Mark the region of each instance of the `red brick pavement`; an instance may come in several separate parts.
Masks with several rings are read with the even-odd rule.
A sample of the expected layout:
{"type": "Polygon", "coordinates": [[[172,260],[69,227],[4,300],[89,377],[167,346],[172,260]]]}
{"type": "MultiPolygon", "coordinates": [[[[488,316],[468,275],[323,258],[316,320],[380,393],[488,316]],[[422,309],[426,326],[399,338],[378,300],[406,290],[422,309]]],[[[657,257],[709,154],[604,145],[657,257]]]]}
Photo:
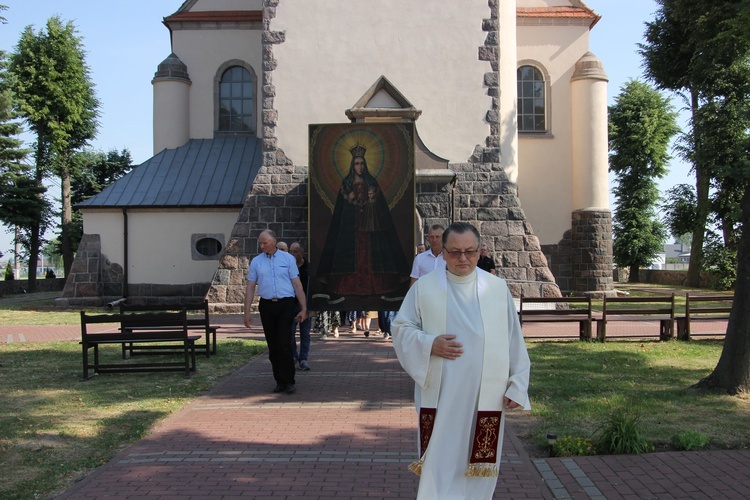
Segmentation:
{"type": "MultiPolygon", "coordinates": [[[[273,384],[267,356],[259,356],[200,398],[156,426],[153,432],[65,491],[59,498],[230,498],[242,496],[253,498],[415,498],[418,480],[405,468],[415,457],[415,418],[412,402],[412,383],[399,367],[390,343],[374,335],[367,339],[361,334],[342,333],[341,338],[320,342],[314,333],[310,372],[298,372],[296,395],[271,395],[273,384]]],[[[506,428],[502,470],[494,498],[569,498],[624,499],[637,498],[744,499],[750,497],[750,450],[656,453],[637,456],[608,456],[565,458],[530,458],[510,426],[506,428]]],[[[51,340],[79,340],[79,327],[0,327],[0,341],[20,341],[19,334],[28,342],[51,340]]],[[[263,338],[259,329],[245,330],[238,316],[217,317],[221,338],[263,338]]],[[[634,336],[651,335],[648,322],[630,330],[634,336]]],[[[577,336],[576,325],[571,325],[570,338],[577,336]]],[[[718,334],[726,324],[712,327],[718,334]]]]}
{"type": "MultiPolygon", "coordinates": [[[[361,334],[344,333],[340,338],[323,341],[314,340],[311,354],[312,372],[297,372],[297,394],[271,394],[274,385],[267,356],[259,356],[218,385],[207,395],[198,399],[159,424],[149,436],[126,449],[110,462],[67,490],[60,498],[88,499],[145,496],[151,498],[247,497],[254,498],[415,498],[418,479],[406,469],[415,458],[416,418],[412,403],[413,385],[408,376],[401,370],[390,343],[375,335],[367,339],[361,334]]],[[[508,432],[496,498],[552,498],[516,437],[508,432]]]]}

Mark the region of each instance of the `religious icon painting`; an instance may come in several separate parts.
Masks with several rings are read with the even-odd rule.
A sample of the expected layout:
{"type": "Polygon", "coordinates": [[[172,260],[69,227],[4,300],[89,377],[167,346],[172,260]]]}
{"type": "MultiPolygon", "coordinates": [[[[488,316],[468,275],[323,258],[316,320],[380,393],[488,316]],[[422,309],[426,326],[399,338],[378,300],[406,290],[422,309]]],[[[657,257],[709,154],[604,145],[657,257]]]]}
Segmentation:
{"type": "Polygon", "coordinates": [[[409,123],[377,124],[310,124],[309,191],[309,245],[310,279],[308,293],[308,309],[315,310],[398,310],[409,287],[414,242],[415,180],[414,125],[409,123]]]}

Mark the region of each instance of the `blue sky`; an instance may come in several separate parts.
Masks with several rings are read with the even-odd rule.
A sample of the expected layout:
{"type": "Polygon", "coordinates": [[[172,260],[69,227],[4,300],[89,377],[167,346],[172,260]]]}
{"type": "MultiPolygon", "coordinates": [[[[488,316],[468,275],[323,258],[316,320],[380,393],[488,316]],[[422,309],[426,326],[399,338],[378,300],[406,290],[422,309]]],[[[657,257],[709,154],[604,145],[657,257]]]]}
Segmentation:
{"type": "MultiPolygon", "coordinates": [[[[152,79],[157,65],[170,54],[169,31],[160,21],[180,7],[182,0],[0,0],[8,9],[2,13],[8,22],[0,27],[0,49],[10,52],[15,46],[24,27],[30,24],[37,29],[44,26],[49,16],[58,15],[65,21],[73,21],[82,36],[93,81],[101,104],[99,134],[92,144],[93,149],[104,150],[129,148],[136,164],[147,160],[152,154],[152,79]]],[[[590,48],[600,59],[610,80],[608,92],[610,104],[625,81],[642,76],[641,63],[636,44],[642,40],[645,22],[651,20],[656,7],[655,0],[583,0],[602,17],[592,31],[590,48]]],[[[660,184],[663,191],[675,184],[690,181],[688,167],[674,160],[669,175],[660,184]]],[[[0,251],[7,254],[11,247],[12,236],[0,228],[0,251]]],[[[673,103],[677,108],[682,104],[674,98],[673,103]]]]}

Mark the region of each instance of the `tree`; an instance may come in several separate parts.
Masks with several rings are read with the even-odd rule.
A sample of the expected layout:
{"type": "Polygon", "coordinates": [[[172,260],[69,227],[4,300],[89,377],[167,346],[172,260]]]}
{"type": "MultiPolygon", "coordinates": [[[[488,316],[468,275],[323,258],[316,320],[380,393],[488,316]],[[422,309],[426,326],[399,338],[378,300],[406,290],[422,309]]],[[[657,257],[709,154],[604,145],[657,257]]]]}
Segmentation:
{"type": "MultiPolygon", "coordinates": [[[[61,239],[65,273],[68,274],[73,261],[73,251],[70,238],[71,212],[71,197],[70,184],[73,154],[95,136],[97,125],[98,103],[85,61],[82,42],[72,22],[63,23],[59,17],[51,17],[46,24],[46,29],[36,33],[31,26],[25,28],[14,53],[11,58],[11,70],[15,76],[14,90],[19,99],[18,110],[36,136],[36,179],[40,184],[43,177],[53,174],[60,178],[62,203],[61,228],[61,239]]],[[[30,241],[29,288],[35,287],[36,262],[41,242],[39,231],[35,230],[30,241]]]]}
{"type": "MultiPolygon", "coordinates": [[[[750,388],[750,138],[748,134],[750,115],[750,33],[747,29],[750,18],[750,3],[745,0],[658,0],[660,5],[656,23],[650,23],[647,32],[648,45],[643,47],[649,73],[664,88],[689,89],[693,98],[692,136],[688,148],[697,176],[698,204],[702,204],[704,195],[700,190],[712,179],[720,186],[730,186],[737,191],[739,206],[736,287],[722,353],[712,373],[694,385],[700,388],[719,388],[732,394],[747,393],[750,388]]],[[[703,246],[704,225],[700,232],[700,251],[703,246]]],[[[691,251],[691,267],[696,245],[695,238],[691,251]]]]}
{"type": "Polygon", "coordinates": [[[689,103],[691,114],[690,132],[682,137],[680,150],[683,157],[693,165],[696,177],[696,211],[692,232],[691,259],[688,274],[688,284],[699,287],[703,259],[705,238],[711,207],[710,193],[712,180],[715,176],[717,145],[730,143],[728,136],[736,115],[722,117],[709,108],[713,106],[725,107],[722,96],[732,94],[738,82],[743,79],[747,62],[742,40],[727,27],[729,22],[746,30],[744,22],[750,20],[750,10],[745,0],[657,0],[659,7],[654,21],[647,24],[645,44],[640,44],[640,53],[644,57],[646,73],[659,88],[674,91],[684,96],[689,103]],[[722,126],[710,125],[712,121],[731,125],[726,131],[722,126]]]}
{"type": "Polygon", "coordinates": [[[678,184],[666,191],[666,200],[661,207],[664,213],[664,221],[671,235],[682,243],[692,239],[692,233],[697,210],[696,203],[696,197],[692,187],[686,184],[678,184]],[[689,239],[684,235],[690,235],[689,239]]]}
{"type": "Polygon", "coordinates": [[[29,151],[22,147],[23,141],[19,138],[22,128],[13,109],[12,76],[7,70],[6,54],[0,50],[0,220],[12,228],[18,241],[26,247],[32,227],[39,221],[44,221],[49,211],[49,207],[42,196],[46,188],[34,182],[31,172],[31,167],[24,162],[29,151]]]}
{"type": "Polygon", "coordinates": [[[615,174],[617,185],[613,190],[616,198],[613,222],[614,243],[613,250],[614,258],[618,266],[630,268],[630,282],[638,282],[639,268],[649,265],[662,247],[667,235],[664,226],[657,218],[656,211],[659,193],[655,180],[667,174],[668,146],[671,139],[677,132],[676,115],[668,99],[661,96],[659,92],[642,82],[630,81],[624,85],[614,104],[609,108],[610,132],[610,170],[615,174]]]}
{"type": "MultiPolygon", "coordinates": [[[[72,178],[71,202],[73,206],[98,193],[110,184],[122,177],[132,169],[132,158],[128,149],[119,150],[113,149],[107,152],[86,150],[74,154],[73,159],[74,168],[72,178]]],[[[82,216],[79,211],[73,210],[70,233],[72,246],[77,248],[83,232],[82,216]]],[[[54,255],[62,255],[61,244],[59,240],[54,240],[51,245],[54,255]]]]}

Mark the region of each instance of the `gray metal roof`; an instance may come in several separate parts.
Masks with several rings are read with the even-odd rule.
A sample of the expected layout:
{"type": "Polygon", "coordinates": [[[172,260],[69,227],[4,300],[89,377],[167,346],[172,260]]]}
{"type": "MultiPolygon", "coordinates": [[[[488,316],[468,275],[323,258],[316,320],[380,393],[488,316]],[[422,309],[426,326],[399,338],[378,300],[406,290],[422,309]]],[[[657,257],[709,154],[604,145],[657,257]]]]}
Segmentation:
{"type": "Polygon", "coordinates": [[[96,195],[78,204],[78,208],[145,207],[171,207],[242,206],[262,163],[261,141],[258,137],[236,136],[228,136],[211,139],[192,139],[185,145],[175,149],[166,149],[140,165],[96,195]]]}

